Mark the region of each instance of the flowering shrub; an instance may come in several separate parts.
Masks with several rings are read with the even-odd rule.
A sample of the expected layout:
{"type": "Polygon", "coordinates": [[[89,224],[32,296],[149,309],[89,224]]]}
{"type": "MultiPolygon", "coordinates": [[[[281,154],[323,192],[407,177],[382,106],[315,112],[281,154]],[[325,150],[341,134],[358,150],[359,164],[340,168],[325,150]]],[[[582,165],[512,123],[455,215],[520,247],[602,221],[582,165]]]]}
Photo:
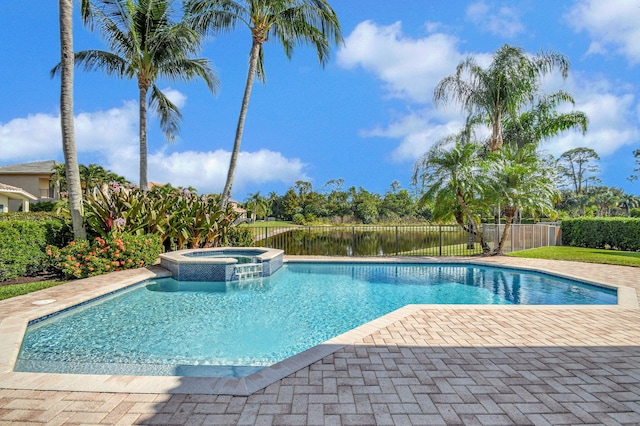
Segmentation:
{"type": "Polygon", "coordinates": [[[98,237],[92,242],[87,241],[71,242],[65,248],[58,248],[54,246],[47,246],[46,253],[46,262],[51,268],[60,272],[67,278],[82,278],[104,274],[109,272],[142,267],[154,263],[163,249],[159,237],[155,235],[138,235],[122,234],[120,235],[112,235],[105,239],[98,237]]]}

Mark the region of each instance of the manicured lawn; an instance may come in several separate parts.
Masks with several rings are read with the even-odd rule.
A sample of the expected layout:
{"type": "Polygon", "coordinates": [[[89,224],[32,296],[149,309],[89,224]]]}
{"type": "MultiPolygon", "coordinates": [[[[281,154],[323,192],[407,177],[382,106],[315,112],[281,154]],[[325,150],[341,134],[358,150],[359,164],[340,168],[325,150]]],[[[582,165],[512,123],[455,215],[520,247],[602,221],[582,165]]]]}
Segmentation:
{"type": "Polygon", "coordinates": [[[630,252],[596,249],[562,246],[555,246],[551,247],[544,247],[514,252],[507,255],[517,257],[575,261],[591,263],[610,264],[615,265],[640,267],[640,252],[630,252]]]}
{"type": "Polygon", "coordinates": [[[251,224],[243,224],[240,226],[245,226],[251,228],[261,228],[270,227],[268,228],[277,227],[295,227],[296,225],[290,222],[280,221],[258,221],[251,224]]]}
{"type": "Polygon", "coordinates": [[[0,300],[2,300],[36,291],[55,286],[66,283],[68,281],[49,280],[51,281],[40,281],[21,284],[4,285],[0,286],[0,300]]]}

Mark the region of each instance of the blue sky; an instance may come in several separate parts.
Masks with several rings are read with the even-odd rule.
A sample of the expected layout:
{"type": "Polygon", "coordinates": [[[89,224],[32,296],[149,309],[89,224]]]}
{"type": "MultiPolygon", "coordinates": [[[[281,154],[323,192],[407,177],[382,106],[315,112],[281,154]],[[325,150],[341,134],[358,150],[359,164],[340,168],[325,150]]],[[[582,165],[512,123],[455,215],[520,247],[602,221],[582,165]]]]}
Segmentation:
{"type": "MultiPolygon", "coordinates": [[[[547,77],[546,91],[568,90],[576,100],[575,109],[586,112],[590,121],[588,134],[569,132],[543,144],[543,149],[556,156],[574,147],[589,147],[599,153],[602,183],[640,196],[640,180],[632,184],[626,179],[634,171],[633,150],[640,148],[640,3],[632,0],[515,1],[335,0],[331,2],[340,19],[345,43],[333,50],[331,60],[323,70],[311,48],[300,46],[288,61],[279,45],[272,41],[265,45],[266,85],[254,85],[232,197],[241,201],[250,193],[283,193],[298,180],[309,181],[319,191],[329,179],[344,179],[344,189],[353,186],[384,194],[395,180],[409,190],[413,164],[434,142],[458,129],[464,119],[456,106],[435,109],[431,101],[434,86],[470,54],[485,62],[503,43],[518,46],[532,53],[550,50],[567,55],[572,65],[569,78],[564,81],[557,75],[547,77]]],[[[58,1],[14,1],[5,3],[0,18],[1,57],[0,78],[0,165],[51,159],[63,161],[59,124],[59,79],[50,79],[49,71],[59,60],[58,1]]],[[[157,83],[180,106],[183,117],[179,138],[172,144],[167,144],[154,117],[149,123],[149,181],[195,187],[200,193],[221,192],[224,184],[247,70],[250,36],[247,29],[239,26],[235,32],[207,41],[200,56],[210,58],[221,82],[219,93],[213,96],[202,82],[180,83],[161,81],[157,83]]],[[[138,115],[136,82],[76,70],[75,79],[76,138],[80,163],[96,163],[138,182],[138,115]]],[[[80,22],[75,4],[74,50],[105,48],[98,34],[88,32],[80,22]]]]}

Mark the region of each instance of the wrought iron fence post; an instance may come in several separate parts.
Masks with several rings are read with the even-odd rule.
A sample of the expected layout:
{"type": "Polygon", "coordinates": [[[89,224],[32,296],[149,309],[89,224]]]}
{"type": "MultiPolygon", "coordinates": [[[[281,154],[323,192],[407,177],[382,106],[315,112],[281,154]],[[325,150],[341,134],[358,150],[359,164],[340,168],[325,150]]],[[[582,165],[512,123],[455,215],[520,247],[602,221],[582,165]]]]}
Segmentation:
{"type": "Polygon", "coordinates": [[[440,258],[442,256],[443,242],[443,236],[442,225],[439,225],[439,254],[440,258]]]}

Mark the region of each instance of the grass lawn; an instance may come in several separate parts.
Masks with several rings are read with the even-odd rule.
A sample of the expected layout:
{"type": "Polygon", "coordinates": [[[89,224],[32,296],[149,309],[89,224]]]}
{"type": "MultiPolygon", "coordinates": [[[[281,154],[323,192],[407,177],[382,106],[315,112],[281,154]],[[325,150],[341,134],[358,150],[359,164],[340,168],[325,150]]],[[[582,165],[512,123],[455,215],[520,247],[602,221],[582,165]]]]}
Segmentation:
{"type": "Polygon", "coordinates": [[[240,226],[251,228],[261,228],[270,227],[268,228],[277,227],[295,227],[296,225],[290,222],[280,221],[259,221],[249,224],[243,224],[240,226]]]}
{"type": "Polygon", "coordinates": [[[467,243],[462,243],[460,244],[443,246],[441,251],[439,247],[434,247],[412,251],[398,253],[399,256],[439,256],[441,252],[443,256],[470,256],[477,255],[482,253],[482,247],[476,243],[473,250],[467,249],[467,243]]]}
{"type": "Polygon", "coordinates": [[[50,280],[48,281],[41,281],[18,284],[4,285],[0,286],[0,300],[2,300],[36,291],[55,286],[66,283],[68,281],[50,280]]]}
{"type": "Polygon", "coordinates": [[[551,246],[519,251],[507,254],[511,257],[532,258],[575,261],[591,263],[610,264],[615,265],[640,267],[640,252],[631,252],[584,248],[563,246],[551,246]]]}

